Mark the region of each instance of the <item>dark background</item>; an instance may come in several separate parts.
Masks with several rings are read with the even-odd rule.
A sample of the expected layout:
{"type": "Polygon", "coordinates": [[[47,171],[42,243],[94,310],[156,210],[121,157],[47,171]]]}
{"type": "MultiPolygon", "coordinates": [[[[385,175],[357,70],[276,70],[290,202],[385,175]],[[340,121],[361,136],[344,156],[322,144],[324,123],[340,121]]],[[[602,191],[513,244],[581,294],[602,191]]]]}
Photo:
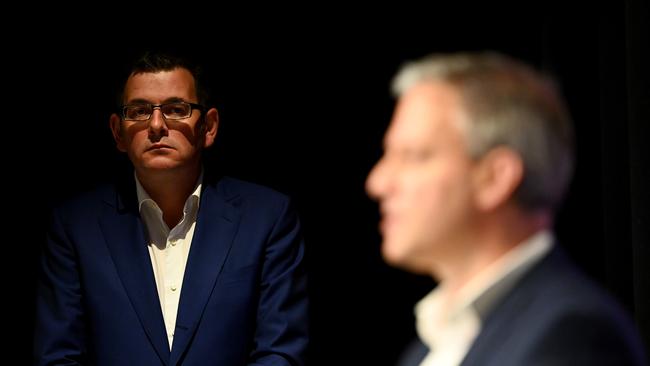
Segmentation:
{"type": "Polygon", "coordinates": [[[35,263],[49,208],[57,202],[109,179],[127,162],[114,148],[107,120],[113,109],[114,87],[123,63],[142,48],[166,45],[201,56],[222,117],[218,140],[207,159],[230,175],[269,186],[293,196],[300,212],[306,240],[310,280],[312,344],[312,365],[393,364],[403,346],[415,335],[412,306],[435,285],[431,279],[414,276],[385,266],[380,258],[377,206],[364,195],[365,176],[380,155],[382,135],[390,119],[394,102],[389,93],[390,80],[402,62],[434,52],[494,49],[526,61],[558,78],[575,120],[577,140],[577,168],[568,199],[558,216],[557,235],[571,256],[590,275],[616,295],[650,340],[650,285],[645,267],[650,265],[648,230],[649,219],[647,126],[650,121],[649,65],[648,6],[644,1],[631,1],[575,9],[530,3],[525,8],[455,8],[411,9],[408,17],[395,13],[385,19],[374,14],[375,8],[352,13],[323,9],[306,12],[301,16],[268,16],[240,13],[188,18],[198,24],[173,25],[154,13],[137,27],[127,27],[118,20],[47,23],[36,39],[17,43],[11,57],[26,76],[11,92],[29,103],[5,137],[18,142],[20,148],[5,152],[7,161],[19,162],[6,168],[18,185],[19,193],[7,191],[7,211],[28,227],[9,241],[18,253],[21,279],[10,298],[21,316],[11,317],[8,327],[17,331],[17,355],[30,354],[35,263]]]}

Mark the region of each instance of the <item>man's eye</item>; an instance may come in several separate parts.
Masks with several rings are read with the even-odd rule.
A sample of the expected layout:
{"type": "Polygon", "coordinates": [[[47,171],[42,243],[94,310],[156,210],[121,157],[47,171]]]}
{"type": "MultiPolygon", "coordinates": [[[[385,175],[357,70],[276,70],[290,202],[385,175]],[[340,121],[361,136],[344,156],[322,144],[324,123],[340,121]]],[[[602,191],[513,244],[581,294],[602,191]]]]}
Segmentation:
{"type": "Polygon", "coordinates": [[[163,112],[167,118],[177,119],[189,117],[190,113],[190,106],[182,103],[178,103],[176,104],[167,104],[162,107],[163,112]]]}
{"type": "Polygon", "coordinates": [[[144,117],[147,117],[150,113],[150,109],[147,105],[144,105],[140,106],[129,106],[125,108],[125,114],[127,118],[132,119],[136,119],[144,117]]]}
{"type": "Polygon", "coordinates": [[[146,107],[134,107],[136,108],[132,108],[131,113],[135,115],[146,115],[148,110],[146,107]]]}

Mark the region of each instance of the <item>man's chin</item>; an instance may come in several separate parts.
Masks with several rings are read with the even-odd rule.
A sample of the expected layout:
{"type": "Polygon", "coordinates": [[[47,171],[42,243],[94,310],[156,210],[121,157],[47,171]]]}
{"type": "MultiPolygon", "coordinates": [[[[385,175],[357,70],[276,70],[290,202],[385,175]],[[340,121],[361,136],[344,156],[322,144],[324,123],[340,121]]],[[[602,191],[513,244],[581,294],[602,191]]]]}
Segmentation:
{"type": "Polygon", "coordinates": [[[386,263],[394,267],[406,269],[404,267],[408,266],[408,257],[407,252],[404,248],[404,243],[401,243],[385,239],[382,244],[381,249],[381,253],[383,258],[386,263]]]}
{"type": "Polygon", "coordinates": [[[422,258],[417,256],[406,248],[406,243],[403,242],[399,243],[385,240],[382,244],[381,250],[382,258],[388,265],[411,273],[423,275],[430,275],[431,270],[425,263],[427,262],[422,258]]]}
{"type": "Polygon", "coordinates": [[[179,167],[179,163],[170,159],[157,158],[147,162],[143,166],[144,170],[151,172],[159,172],[173,170],[179,167]]]}

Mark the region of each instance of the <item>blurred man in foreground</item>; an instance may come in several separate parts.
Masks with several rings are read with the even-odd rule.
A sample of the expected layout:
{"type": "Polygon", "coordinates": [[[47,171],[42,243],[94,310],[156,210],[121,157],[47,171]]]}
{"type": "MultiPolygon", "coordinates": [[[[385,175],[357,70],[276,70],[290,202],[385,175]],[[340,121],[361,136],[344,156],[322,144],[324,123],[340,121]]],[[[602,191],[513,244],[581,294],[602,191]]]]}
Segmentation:
{"type": "Polygon", "coordinates": [[[399,100],[384,142],[385,152],[368,177],[367,192],[380,203],[383,257],[390,264],[412,272],[432,275],[440,285],[416,305],[418,341],[405,354],[402,365],[591,365],[642,365],[644,358],[641,343],[629,319],[611,298],[581,274],[562,252],[552,236],[553,216],[569,184],[573,163],[571,122],[563,102],[551,82],[524,64],[495,53],[435,55],[407,65],[396,76],[393,87],[399,100]]]}

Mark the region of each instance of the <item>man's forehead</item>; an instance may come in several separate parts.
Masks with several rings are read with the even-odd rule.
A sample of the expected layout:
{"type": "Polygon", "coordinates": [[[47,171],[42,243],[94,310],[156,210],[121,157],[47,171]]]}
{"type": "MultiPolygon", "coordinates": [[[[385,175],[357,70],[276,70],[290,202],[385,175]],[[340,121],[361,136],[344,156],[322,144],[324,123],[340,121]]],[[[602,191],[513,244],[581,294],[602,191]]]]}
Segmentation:
{"type": "Polygon", "coordinates": [[[450,133],[450,128],[456,128],[457,121],[462,114],[459,102],[459,96],[455,89],[444,83],[421,83],[409,89],[400,97],[392,120],[384,140],[385,146],[394,143],[416,143],[429,140],[437,135],[450,133]]]}
{"type": "Polygon", "coordinates": [[[172,70],[132,74],[127,81],[124,92],[125,99],[129,100],[134,99],[146,99],[151,98],[167,100],[171,98],[175,98],[181,100],[194,99],[196,95],[194,80],[190,72],[181,68],[177,68],[172,70]]]}

